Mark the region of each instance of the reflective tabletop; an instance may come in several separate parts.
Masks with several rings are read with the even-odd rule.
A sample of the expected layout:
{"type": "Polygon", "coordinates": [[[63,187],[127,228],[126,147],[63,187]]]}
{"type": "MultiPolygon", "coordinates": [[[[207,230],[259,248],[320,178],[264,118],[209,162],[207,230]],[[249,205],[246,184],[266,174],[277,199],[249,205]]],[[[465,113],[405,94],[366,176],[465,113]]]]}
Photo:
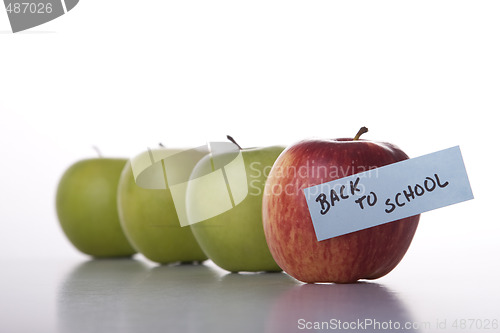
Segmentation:
{"type": "MultiPolygon", "coordinates": [[[[497,263],[490,262],[487,241],[482,248],[475,245],[476,254],[484,253],[485,257],[467,255],[467,246],[450,243],[446,249],[437,247],[439,243],[426,238],[428,247],[411,250],[395,270],[381,279],[350,284],[304,284],[283,273],[229,273],[219,268],[210,261],[196,265],[156,265],[142,258],[94,260],[85,258],[2,259],[0,324],[3,332],[245,332],[345,331],[364,332],[403,331],[408,332],[497,332],[500,317],[499,288],[494,278],[499,272],[497,263]]],[[[414,242],[418,244],[424,240],[418,238],[414,242]]]]}

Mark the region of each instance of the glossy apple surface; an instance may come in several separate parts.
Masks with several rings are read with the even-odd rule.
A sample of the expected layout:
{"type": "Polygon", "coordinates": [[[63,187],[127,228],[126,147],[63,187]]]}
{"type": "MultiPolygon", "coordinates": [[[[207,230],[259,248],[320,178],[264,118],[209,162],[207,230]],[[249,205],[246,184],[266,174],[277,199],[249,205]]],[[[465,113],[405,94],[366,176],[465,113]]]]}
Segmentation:
{"type": "MultiPolygon", "coordinates": [[[[177,262],[186,262],[203,261],[207,259],[194,237],[189,226],[181,227],[170,189],[145,189],[136,184],[130,162],[124,168],[120,179],[118,191],[118,207],[121,224],[127,237],[135,248],[149,260],[162,264],[177,262]]],[[[174,154],[181,151],[170,150],[161,152],[165,155],[174,154]]]]}
{"type": "Polygon", "coordinates": [[[127,161],[127,159],[96,158],[79,161],[69,167],[63,175],[58,185],[56,197],[56,209],[60,224],[66,236],[77,249],[86,254],[96,257],[114,257],[131,256],[136,252],[127,239],[122,230],[119,220],[116,202],[117,198],[117,188],[121,172],[127,161]]]}
{"type": "Polygon", "coordinates": [[[321,241],[317,240],[310,215],[303,192],[304,188],[320,184],[367,170],[404,160],[409,158],[401,149],[389,143],[348,139],[324,140],[312,139],[299,142],[287,148],[276,161],[267,180],[263,201],[263,222],[265,234],[270,250],[275,260],[285,272],[299,280],[308,283],[323,282],[350,283],[362,279],[377,279],[389,273],[401,261],[411,242],[417,227],[419,219],[418,215],[321,241]]]}
{"type": "MultiPolygon", "coordinates": [[[[232,208],[220,214],[191,225],[192,232],[203,250],[212,261],[220,267],[231,272],[246,271],[250,272],[263,271],[281,271],[280,267],[276,264],[269,251],[264,234],[262,223],[262,199],[265,182],[268,173],[273,163],[285,147],[275,147],[245,149],[241,151],[246,172],[241,175],[233,174],[229,168],[227,172],[229,179],[239,184],[233,187],[233,195],[242,190],[248,190],[248,194],[242,201],[232,208]],[[246,181],[240,183],[237,177],[246,177],[246,181]],[[238,188],[243,184],[249,188],[245,189],[238,188]]],[[[199,211],[204,209],[198,202],[206,197],[214,198],[214,202],[229,195],[225,186],[220,187],[215,178],[207,178],[208,180],[201,186],[197,186],[195,182],[190,183],[187,192],[187,207],[188,215],[203,215],[199,211]]],[[[192,178],[197,178],[197,171],[210,168],[211,158],[204,158],[195,167],[192,178]]]]}

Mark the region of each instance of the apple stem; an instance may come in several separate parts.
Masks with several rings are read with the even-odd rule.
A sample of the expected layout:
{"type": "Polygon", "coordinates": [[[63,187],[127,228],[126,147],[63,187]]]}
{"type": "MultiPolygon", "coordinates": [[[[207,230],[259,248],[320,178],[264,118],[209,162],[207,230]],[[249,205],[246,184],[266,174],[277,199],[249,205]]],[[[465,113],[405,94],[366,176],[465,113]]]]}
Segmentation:
{"type": "Polygon", "coordinates": [[[240,150],[242,150],[242,148],[234,139],[234,138],[229,135],[227,135],[227,139],[236,145],[239,149],[240,150]]]}
{"type": "Polygon", "coordinates": [[[94,145],[95,146],[92,146],[94,150],[95,150],[99,158],[102,158],[103,157],[101,152],[99,148],[98,147],[94,145]]]}
{"type": "Polygon", "coordinates": [[[359,140],[360,136],[365,133],[368,132],[368,128],[363,126],[364,127],[361,127],[359,131],[357,133],[353,139],[353,141],[359,140]]]}

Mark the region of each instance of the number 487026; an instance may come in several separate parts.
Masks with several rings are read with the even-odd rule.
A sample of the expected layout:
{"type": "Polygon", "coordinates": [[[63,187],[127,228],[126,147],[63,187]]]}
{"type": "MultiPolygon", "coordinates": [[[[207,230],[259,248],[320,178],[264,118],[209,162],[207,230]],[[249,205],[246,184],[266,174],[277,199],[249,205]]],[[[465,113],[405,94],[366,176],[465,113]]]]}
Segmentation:
{"type": "Polygon", "coordinates": [[[48,3],[21,2],[17,3],[9,3],[6,8],[7,11],[10,15],[11,13],[18,14],[48,14],[52,13],[52,5],[49,1],[48,3]]]}

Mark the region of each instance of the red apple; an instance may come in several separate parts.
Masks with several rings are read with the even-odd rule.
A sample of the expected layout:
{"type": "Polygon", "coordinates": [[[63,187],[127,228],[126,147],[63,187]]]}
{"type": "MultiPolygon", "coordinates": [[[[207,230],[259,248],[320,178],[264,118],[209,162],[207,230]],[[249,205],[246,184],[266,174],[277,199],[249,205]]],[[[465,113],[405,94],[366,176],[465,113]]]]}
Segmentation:
{"type": "Polygon", "coordinates": [[[263,200],[263,222],[266,239],[271,253],[277,264],[287,273],[298,280],[308,283],[323,282],[352,283],[360,279],[377,279],[389,273],[401,261],[411,242],[418,225],[419,215],[414,216],[321,241],[317,240],[303,190],[305,188],[404,160],[409,158],[403,151],[393,144],[358,139],[367,130],[364,126],[353,139],[312,139],[301,141],[287,148],[278,158],[272,168],[266,183],[263,200]]]}

